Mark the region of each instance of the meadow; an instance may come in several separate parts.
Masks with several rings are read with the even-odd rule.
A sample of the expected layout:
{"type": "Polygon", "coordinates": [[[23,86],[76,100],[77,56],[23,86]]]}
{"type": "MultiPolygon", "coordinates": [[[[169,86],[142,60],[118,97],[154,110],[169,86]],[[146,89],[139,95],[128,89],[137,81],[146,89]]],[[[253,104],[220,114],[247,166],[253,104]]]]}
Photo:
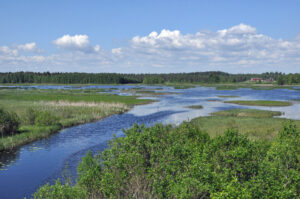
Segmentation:
{"type": "MultiPolygon", "coordinates": [[[[277,136],[281,129],[283,124],[289,120],[282,118],[274,118],[274,116],[279,116],[282,114],[277,111],[270,111],[251,109],[233,109],[229,110],[216,112],[211,114],[212,116],[203,117],[199,117],[192,120],[190,122],[202,131],[208,133],[212,137],[223,135],[227,129],[236,129],[240,134],[247,135],[248,138],[252,140],[272,140],[277,136]]],[[[293,122],[300,127],[300,121],[296,120],[293,122]]]]}
{"type": "Polygon", "coordinates": [[[0,138],[0,150],[9,150],[20,146],[38,139],[44,138],[59,131],[60,129],[80,124],[99,120],[114,114],[119,114],[129,110],[132,106],[151,102],[151,100],[139,99],[133,96],[122,96],[100,93],[104,90],[93,89],[89,90],[56,90],[18,89],[0,89],[0,107],[6,111],[16,113],[19,119],[20,125],[18,131],[13,135],[0,138]]]}

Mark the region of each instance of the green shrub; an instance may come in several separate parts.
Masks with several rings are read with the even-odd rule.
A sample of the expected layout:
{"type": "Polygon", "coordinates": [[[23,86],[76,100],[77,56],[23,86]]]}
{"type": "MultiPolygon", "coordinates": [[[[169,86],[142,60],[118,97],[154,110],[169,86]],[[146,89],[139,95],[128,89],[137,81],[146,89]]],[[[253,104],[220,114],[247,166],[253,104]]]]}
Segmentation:
{"type": "Polygon", "coordinates": [[[35,119],[35,124],[39,126],[49,126],[58,124],[58,117],[57,117],[54,115],[50,113],[52,112],[46,111],[42,112],[39,112],[35,119]]]}
{"type": "Polygon", "coordinates": [[[26,117],[25,120],[28,124],[33,125],[35,124],[35,120],[38,114],[38,112],[32,108],[30,108],[26,110],[26,115],[25,113],[26,117]]]}
{"type": "Polygon", "coordinates": [[[71,185],[67,184],[61,184],[60,180],[57,180],[55,184],[50,186],[49,183],[41,187],[33,196],[34,199],[77,199],[81,199],[86,198],[85,196],[85,192],[78,188],[77,186],[73,187],[71,185]]]}
{"type": "Polygon", "coordinates": [[[2,138],[3,136],[12,135],[17,132],[20,123],[20,119],[18,117],[16,113],[10,113],[6,111],[1,108],[0,109],[0,131],[2,138]]]}
{"type": "Polygon", "coordinates": [[[52,186],[44,185],[37,193],[44,193],[35,198],[56,198],[73,197],[70,191],[84,194],[81,198],[225,198],[300,198],[300,130],[291,122],[287,122],[277,138],[271,142],[261,141],[253,141],[231,129],[227,130],[223,136],[210,137],[189,123],[184,123],[175,129],[170,126],[157,125],[149,128],[136,125],[132,128],[125,131],[126,137],[116,138],[110,142],[110,147],[93,158],[91,151],[84,157],[79,165],[77,183],[72,190],[68,184],[64,185],[58,184],[52,186]]]}

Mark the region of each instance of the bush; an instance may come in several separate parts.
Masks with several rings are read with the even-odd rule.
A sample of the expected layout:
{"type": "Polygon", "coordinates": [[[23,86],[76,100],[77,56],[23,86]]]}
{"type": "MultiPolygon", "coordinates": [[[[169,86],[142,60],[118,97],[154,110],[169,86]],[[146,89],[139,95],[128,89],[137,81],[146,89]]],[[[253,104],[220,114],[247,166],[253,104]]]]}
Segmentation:
{"type": "Polygon", "coordinates": [[[44,111],[46,112],[39,112],[35,119],[35,124],[39,126],[49,126],[58,124],[58,117],[55,116],[48,111],[44,111]]]}
{"type": "Polygon", "coordinates": [[[10,113],[2,109],[0,109],[0,132],[2,136],[12,135],[17,132],[18,126],[19,128],[20,121],[16,113],[10,113]]]}
{"type": "Polygon", "coordinates": [[[79,199],[86,198],[85,193],[85,192],[80,189],[76,186],[74,187],[68,184],[61,184],[60,180],[57,180],[55,184],[50,186],[51,185],[47,184],[40,188],[33,196],[34,199],[52,199],[56,198],[65,199],[71,199],[69,198],[75,199],[79,199]]]}
{"type": "Polygon", "coordinates": [[[33,125],[35,124],[35,120],[38,114],[38,112],[31,108],[30,108],[26,110],[26,116],[25,120],[28,124],[33,125]]]}
{"type": "Polygon", "coordinates": [[[46,185],[40,188],[35,198],[53,198],[74,197],[71,192],[83,193],[82,198],[300,198],[300,130],[291,122],[287,122],[277,138],[268,143],[264,141],[253,141],[231,129],[227,130],[224,135],[211,138],[189,123],[184,123],[174,129],[170,126],[157,125],[153,127],[140,126],[136,125],[132,128],[125,131],[126,136],[113,139],[110,143],[110,147],[94,157],[90,151],[79,165],[77,183],[71,190],[68,184],[64,185],[58,184],[50,186],[46,185]],[[53,195],[59,193],[61,195],[53,195]]]}

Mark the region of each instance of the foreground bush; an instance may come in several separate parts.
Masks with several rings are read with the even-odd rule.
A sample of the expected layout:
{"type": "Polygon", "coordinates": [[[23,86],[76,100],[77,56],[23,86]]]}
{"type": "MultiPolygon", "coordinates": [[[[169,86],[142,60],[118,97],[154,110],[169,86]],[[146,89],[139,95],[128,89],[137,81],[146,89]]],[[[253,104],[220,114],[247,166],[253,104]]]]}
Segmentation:
{"type": "Polygon", "coordinates": [[[1,108],[0,109],[0,133],[3,138],[3,136],[12,135],[17,132],[20,122],[20,120],[16,114],[17,113],[10,113],[6,111],[1,108]]]}
{"type": "Polygon", "coordinates": [[[224,135],[211,138],[207,134],[200,131],[188,122],[176,128],[169,126],[158,125],[148,128],[136,125],[132,128],[125,131],[127,137],[116,138],[110,142],[110,148],[95,156],[89,152],[82,160],[78,168],[78,176],[76,185],[72,187],[68,184],[64,185],[57,183],[51,186],[49,184],[42,187],[34,194],[35,198],[67,198],[68,194],[79,193],[73,198],[300,198],[300,136],[299,129],[290,121],[285,125],[276,139],[272,142],[260,141],[252,141],[235,130],[227,130],[224,135]],[[54,195],[58,190],[61,195],[54,195]]]}

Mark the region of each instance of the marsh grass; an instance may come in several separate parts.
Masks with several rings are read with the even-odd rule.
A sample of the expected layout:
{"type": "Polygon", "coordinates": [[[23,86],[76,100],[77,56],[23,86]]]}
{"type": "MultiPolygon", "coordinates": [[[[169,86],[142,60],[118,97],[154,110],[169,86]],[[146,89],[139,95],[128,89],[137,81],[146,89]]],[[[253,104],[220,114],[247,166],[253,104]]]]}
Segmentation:
{"type": "Polygon", "coordinates": [[[122,96],[99,94],[97,90],[91,90],[89,93],[79,90],[22,90],[14,89],[16,90],[0,90],[0,107],[2,107],[6,110],[15,112],[21,119],[21,126],[17,135],[5,137],[0,139],[0,150],[9,150],[30,142],[47,137],[52,134],[58,132],[60,129],[76,125],[99,120],[114,114],[119,114],[129,110],[133,105],[151,102],[151,100],[146,100],[138,99],[133,96],[122,96]],[[38,117],[45,113],[52,118],[57,118],[57,123],[49,125],[35,123],[36,118],[31,118],[30,122],[27,114],[31,111],[38,117]]]}
{"type": "Polygon", "coordinates": [[[0,151],[5,150],[11,150],[22,145],[26,144],[39,139],[45,138],[56,132],[61,129],[61,125],[47,126],[39,126],[31,125],[27,125],[25,126],[21,126],[19,130],[19,134],[17,134],[13,136],[5,137],[0,139],[0,151]]]}
{"type": "Polygon", "coordinates": [[[212,113],[211,114],[211,115],[216,116],[221,116],[238,117],[247,117],[264,118],[271,118],[275,116],[280,116],[282,113],[278,111],[256,110],[258,109],[231,109],[229,110],[220,111],[212,113]]]}
{"type": "Polygon", "coordinates": [[[195,109],[203,109],[203,106],[201,105],[189,105],[191,106],[186,106],[186,108],[195,109]]]}
{"type": "Polygon", "coordinates": [[[248,100],[234,100],[230,101],[224,101],[224,103],[231,103],[240,105],[257,106],[289,106],[293,104],[291,102],[283,101],[278,101],[262,100],[252,100],[254,101],[248,100]]]}
{"type": "Polygon", "coordinates": [[[94,89],[87,92],[84,90],[25,90],[15,89],[13,90],[0,90],[0,100],[5,100],[28,101],[32,101],[30,102],[39,101],[59,101],[82,102],[80,101],[89,102],[103,102],[116,103],[120,102],[125,104],[131,106],[138,104],[143,104],[151,102],[151,100],[142,99],[138,99],[134,96],[122,96],[114,95],[103,93],[99,93],[98,89],[94,89]]]}
{"type": "MultiPolygon", "coordinates": [[[[278,134],[282,127],[282,124],[288,119],[276,118],[272,118],[250,117],[244,117],[222,116],[209,116],[207,117],[201,117],[191,120],[192,125],[193,124],[201,130],[207,132],[210,136],[214,137],[219,135],[223,135],[224,132],[229,128],[238,129],[239,133],[247,135],[251,140],[271,140],[278,134]]],[[[300,121],[295,121],[295,123],[298,127],[300,125],[300,121]]]]}

